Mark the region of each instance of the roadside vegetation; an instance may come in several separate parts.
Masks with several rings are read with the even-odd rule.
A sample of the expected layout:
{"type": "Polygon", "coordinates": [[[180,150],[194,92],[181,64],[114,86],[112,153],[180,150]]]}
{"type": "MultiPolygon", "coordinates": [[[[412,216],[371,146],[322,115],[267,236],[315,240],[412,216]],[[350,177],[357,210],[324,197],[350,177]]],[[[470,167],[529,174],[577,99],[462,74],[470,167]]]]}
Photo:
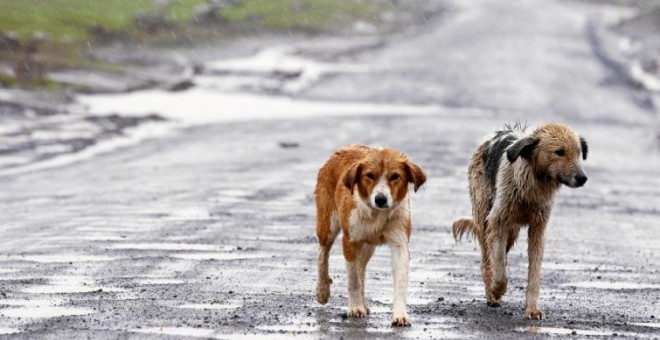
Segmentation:
{"type": "Polygon", "coordinates": [[[48,71],[71,68],[90,68],[121,72],[121,65],[112,65],[97,59],[90,52],[94,47],[110,44],[128,44],[153,47],[178,45],[213,39],[228,39],[237,36],[268,31],[309,34],[342,32],[355,23],[361,22],[377,29],[381,23],[380,15],[388,5],[385,0],[102,0],[0,0],[0,84],[4,87],[14,86],[29,87],[58,87],[44,77],[48,71]]]}

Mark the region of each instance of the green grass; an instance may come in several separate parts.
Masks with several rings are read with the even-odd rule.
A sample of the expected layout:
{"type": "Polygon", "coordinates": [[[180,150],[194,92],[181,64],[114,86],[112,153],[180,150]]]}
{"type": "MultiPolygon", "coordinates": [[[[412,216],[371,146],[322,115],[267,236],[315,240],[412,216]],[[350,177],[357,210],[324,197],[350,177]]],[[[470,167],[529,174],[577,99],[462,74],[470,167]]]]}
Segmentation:
{"type": "Polygon", "coordinates": [[[232,22],[240,22],[246,20],[252,20],[264,26],[281,30],[294,29],[299,29],[317,31],[332,31],[359,20],[366,21],[373,21],[377,13],[382,9],[380,5],[367,2],[358,2],[354,0],[245,0],[241,5],[223,10],[222,15],[232,22]]]}
{"type": "MultiPolygon", "coordinates": [[[[138,13],[161,10],[167,10],[175,21],[180,23],[187,22],[194,16],[196,6],[206,2],[205,0],[176,0],[172,5],[165,9],[154,4],[153,0],[0,0],[0,31],[12,31],[17,33],[23,38],[28,38],[38,31],[46,33],[50,39],[84,41],[90,39],[86,30],[93,25],[99,25],[107,30],[136,33],[132,18],[138,13]]],[[[225,9],[220,13],[232,23],[246,22],[253,25],[259,25],[267,28],[296,30],[300,29],[316,31],[332,31],[359,20],[371,21],[383,6],[369,2],[350,0],[245,0],[241,5],[225,9]]]]}
{"type": "MultiPolygon", "coordinates": [[[[152,0],[0,0],[0,30],[17,32],[23,38],[31,37],[34,32],[40,31],[45,33],[52,39],[69,39],[80,41],[88,40],[87,29],[93,25],[99,25],[109,30],[130,30],[133,26],[133,18],[136,13],[159,10],[152,0]]],[[[173,17],[178,21],[188,20],[194,13],[194,6],[201,3],[205,0],[178,0],[170,9],[173,17]]]]}
{"type": "MultiPolygon", "coordinates": [[[[338,32],[358,21],[363,21],[378,24],[377,17],[385,5],[366,0],[244,0],[240,5],[223,9],[219,15],[225,19],[215,23],[197,24],[194,18],[197,6],[208,0],[177,0],[165,7],[154,4],[154,0],[0,0],[0,32],[17,32],[21,40],[28,40],[37,32],[46,33],[46,40],[39,48],[37,56],[45,70],[76,68],[89,68],[121,72],[121,65],[112,65],[90,58],[87,52],[94,44],[101,43],[87,32],[91,26],[101,26],[106,32],[117,33],[114,38],[144,45],[161,46],[176,46],[183,43],[205,42],[212,38],[230,38],[237,35],[266,31],[297,31],[307,33],[338,32]],[[173,21],[173,26],[155,34],[145,33],[134,25],[135,14],[165,11],[173,21]]],[[[0,47],[0,64],[16,65],[22,62],[22,54],[0,47]]],[[[2,86],[16,86],[16,80],[5,76],[0,82],[2,86]]],[[[52,88],[54,84],[45,81],[34,85],[52,88]]]]}

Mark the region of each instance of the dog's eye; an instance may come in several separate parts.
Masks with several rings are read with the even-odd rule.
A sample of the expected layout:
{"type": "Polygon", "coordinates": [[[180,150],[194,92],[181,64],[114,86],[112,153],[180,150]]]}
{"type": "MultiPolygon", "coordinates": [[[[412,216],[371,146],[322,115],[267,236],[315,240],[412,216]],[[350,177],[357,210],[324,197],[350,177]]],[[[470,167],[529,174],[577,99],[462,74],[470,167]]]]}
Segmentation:
{"type": "Polygon", "coordinates": [[[400,174],[396,173],[395,173],[390,176],[390,180],[393,181],[398,180],[400,178],[400,174]]]}
{"type": "Polygon", "coordinates": [[[563,149],[558,149],[554,151],[555,154],[559,156],[565,156],[565,150],[563,149]]]}
{"type": "Polygon", "coordinates": [[[366,177],[372,180],[376,179],[375,178],[373,174],[374,173],[368,173],[367,172],[366,177]]]}

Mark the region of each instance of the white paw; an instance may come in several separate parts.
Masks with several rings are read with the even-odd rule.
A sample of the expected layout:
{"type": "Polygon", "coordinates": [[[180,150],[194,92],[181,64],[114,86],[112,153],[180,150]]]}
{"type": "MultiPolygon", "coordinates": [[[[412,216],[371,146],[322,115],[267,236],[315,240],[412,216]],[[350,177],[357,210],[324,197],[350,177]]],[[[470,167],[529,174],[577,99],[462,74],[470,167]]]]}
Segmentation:
{"type": "Polygon", "coordinates": [[[535,308],[527,307],[524,313],[526,318],[529,319],[543,320],[545,317],[545,313],[541,310],[539,308],[535,308]]]}
{"type": "Polygon", "coordinates": [[[369,314],[369,311],[367,307],[363,306],[359,306],[355,307],[349,307],[349,308],[347,312],[348,317],[356,317],[360,318],[365,317],[369,314]]]}
{"type": "Polygon", "coordinates": [[[411,320],[409,316],[405,313],[395,313],[393,317],[392,326],[396,327],[400,327],[404,326],[409,327],[411,326],[411,320]]]}

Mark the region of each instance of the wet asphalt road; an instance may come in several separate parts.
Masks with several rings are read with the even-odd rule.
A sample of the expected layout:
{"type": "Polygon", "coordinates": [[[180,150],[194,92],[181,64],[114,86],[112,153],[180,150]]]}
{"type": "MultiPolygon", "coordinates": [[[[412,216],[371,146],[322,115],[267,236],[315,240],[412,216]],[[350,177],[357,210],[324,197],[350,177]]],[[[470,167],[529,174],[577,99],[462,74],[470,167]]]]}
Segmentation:
{"type": "Polygon", "coordinates": [[[567,336],[575,329],[576,337],[607,336],[658,338],[660,310],[660,151],[649,94],[629,88],[601,58],[586,27],[603,14],[602,8],[580,7],[561,2],[550,4],[545,12],[534,11],[535,2],[523,1],[497,7],[500,19],[510,18],[510,25],[498,25],[491,15],[495,2],[476,2],[459,7],[425,32],[406,39],[395,39],[383,48],[356,56],[354,62],[380,66],[365,74],[340,75],[319,83],[299,96],[309,98],[438,104],[436,112],[424,115],[363,115],[358,111],[354,116],[230,123],[190,128],[167,138],[156,139],[64,167],[0,177],[0,213],[4,230],[0,255],[0,333],[14,338],[139,338],[186,337],[251,339],[258,335],[268,338],[535,338],[530,332],[567,336]],[[518,118],[532,124],[558,119],[569,123],[590,142],[590,157],[584,165],[590,179],[585,188],[561,190],[547,234],[540,303],[548,320],[532,321],[522,319],[527,260],[523,236],[509,257],[510,288],[500,309],[485,306],[479,268],[479,251],[472,242],[455,245],[450,234],[451,221],[470,212],[466,174],[469,158],[482,136],[518,118]],[[331,256],[332,296],[328,305],[319,307],[314,298],[316,245],[313,196],[316,172],[334,149],[350,142],[401,148],[430,175],[426,186],[412,197],[413,213],[409,299],[412,328],[389,328],[392,288],[387,249],[378,249],[368,268],[366,290],[373,315],[357,320],[344,318],[347,301],[345,268],[338,246],[331,256]],[[497,39],[520,42],[521,46],[506,48],[497,39]],[[477,54],[490,45],[499,46],[497,53],[477,54]],[[444,87],[435,98],[431,86],[444,87]],[[445,90],[460,92],[462,96],[449,95],[445,90]]]}

